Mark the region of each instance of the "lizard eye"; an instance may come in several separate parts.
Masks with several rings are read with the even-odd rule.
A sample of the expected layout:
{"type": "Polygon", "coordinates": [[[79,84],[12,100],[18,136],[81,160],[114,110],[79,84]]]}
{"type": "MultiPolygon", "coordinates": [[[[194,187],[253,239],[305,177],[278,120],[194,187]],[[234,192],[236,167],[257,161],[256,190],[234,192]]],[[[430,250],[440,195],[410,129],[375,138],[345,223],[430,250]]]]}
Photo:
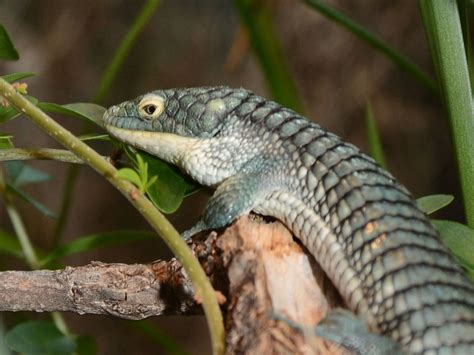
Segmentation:
{"type": "Polygon", "coordinates": [[[156,105],[150,104],[145,106],[144,105],[143,110],[149,115],[153,115],[153,114],[156,110],[156,105]]]}
{"type": "Polygon", "coordinates": [[[164,108],[164,99],[160,96],[151,94],[146,96],[140,101],[139,106],[138,104],[140,113],[144,118],[152,120],[156,118],[163,112],[164,108]]]}

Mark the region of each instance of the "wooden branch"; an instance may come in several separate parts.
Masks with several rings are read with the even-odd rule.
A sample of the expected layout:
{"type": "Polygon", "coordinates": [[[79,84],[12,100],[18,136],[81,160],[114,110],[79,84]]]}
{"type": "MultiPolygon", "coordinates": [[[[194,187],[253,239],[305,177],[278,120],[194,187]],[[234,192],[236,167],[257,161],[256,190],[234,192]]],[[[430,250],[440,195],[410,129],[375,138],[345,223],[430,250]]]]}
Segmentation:
{"type": "MultiPolygon", "coordinates": [[[[277,318],[285,317],[306,329],[311,329],[334,306],[342,304],[340,299],[315,262],[292,237],[286,228],[278,222],[268,223],[243,217],[219,235],[214,232],[202,238],[195,238],[191,245],[218,293],[224,312],[227,332],[226,345],[226,354],[243,353],[341,354],[340,350],[305,331],[293,327],[277,318]]],[[[172,314],[193,314],[202,312],[199,305],[199,295],[195,296],[189,280],[178,262],[174,259],[168,262],[160,261],[145,265],[107,264],[96,262],[80,267],[68,267],[64,270],[20,271],[0,272],[0,311],[69,311],[79,313],[107,314],[128,319],[140,319],[155,315],[172,314]]]]}
{"type": "Polygon", "coordinates": [[[0,311],[35,311],[39,312],[68,311],[83,314],[107,314],[123,318],[138,320],[154,315],[173,314],[185,314],[200,313],[200,308],[196,303],[193,297],[193,292],[190,282],[177,261],[173,260],[167,263],[160,261],[146,265],[106,264],[99,262],[94,262],[88,265],[79,267],[68,267],[63,270],[15,271],[0,272],[0,311]]]}

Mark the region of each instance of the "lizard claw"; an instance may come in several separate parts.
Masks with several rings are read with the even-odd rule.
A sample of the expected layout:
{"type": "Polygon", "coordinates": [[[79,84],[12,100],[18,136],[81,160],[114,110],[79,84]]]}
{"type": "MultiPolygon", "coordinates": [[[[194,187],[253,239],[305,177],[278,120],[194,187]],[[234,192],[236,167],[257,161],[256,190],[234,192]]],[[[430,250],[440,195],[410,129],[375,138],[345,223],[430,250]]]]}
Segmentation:
{"type": "Polygon", "coordinates": [[[181,233],[181,235],[182,239],[186,241],[188,240],[192,237],[200,232],[201,232],[208,229],[204,222],[201,219],[198,223],[189,229],[181,233]]]}

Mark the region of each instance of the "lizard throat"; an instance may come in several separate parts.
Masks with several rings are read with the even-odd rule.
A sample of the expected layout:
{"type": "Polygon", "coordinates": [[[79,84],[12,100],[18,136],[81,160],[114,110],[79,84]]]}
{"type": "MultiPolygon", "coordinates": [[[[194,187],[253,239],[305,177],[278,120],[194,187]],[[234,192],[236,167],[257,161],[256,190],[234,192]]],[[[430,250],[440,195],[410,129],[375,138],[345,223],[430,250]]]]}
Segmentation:
{"type": "Polygon", "coordinates": [[[185,156],[192,148],[192,146],[199,140],[196,138],[184,137],[171,133],[144,131],[131,130],[120,128],[110,125],[105,125],[106,130],[114,137],[119,140],[145,151],[166,161],[179,165],[183,160],[185,156]]]}

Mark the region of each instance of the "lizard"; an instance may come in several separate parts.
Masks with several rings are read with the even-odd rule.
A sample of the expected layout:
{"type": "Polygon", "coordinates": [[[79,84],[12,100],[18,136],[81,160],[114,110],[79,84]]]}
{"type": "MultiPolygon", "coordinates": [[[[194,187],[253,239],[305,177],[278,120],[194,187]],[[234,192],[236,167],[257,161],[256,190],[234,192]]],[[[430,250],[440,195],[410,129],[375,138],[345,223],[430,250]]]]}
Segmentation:
{"type": "MultiPolygon", "coordinates": [[[[368,330],[397,345],[401,352],[417,354],[474,354],[474,287],[459,264],[441,241],[437,232],[424,212],[420,210],[410,192],[389,173],[356,147],[292,110],[245,89],[218,86],[157,90],[108,108],[103,118],[104,127],[111,136],[173,164],[201,184],[215,189],[198,223],[182,235],[187,238],[201,231],[223,228],[239,217],[252,211],[281,220],[311,253],[340,293],[346,305],[365,325],[368,330]]],[[[340,313],[334,323],[342,323],[340,313]]],[[[365,350],[351,348],[361,354],[365,350]]],[[[344,338],[338,341],[344,346],[344,338]]]]}

